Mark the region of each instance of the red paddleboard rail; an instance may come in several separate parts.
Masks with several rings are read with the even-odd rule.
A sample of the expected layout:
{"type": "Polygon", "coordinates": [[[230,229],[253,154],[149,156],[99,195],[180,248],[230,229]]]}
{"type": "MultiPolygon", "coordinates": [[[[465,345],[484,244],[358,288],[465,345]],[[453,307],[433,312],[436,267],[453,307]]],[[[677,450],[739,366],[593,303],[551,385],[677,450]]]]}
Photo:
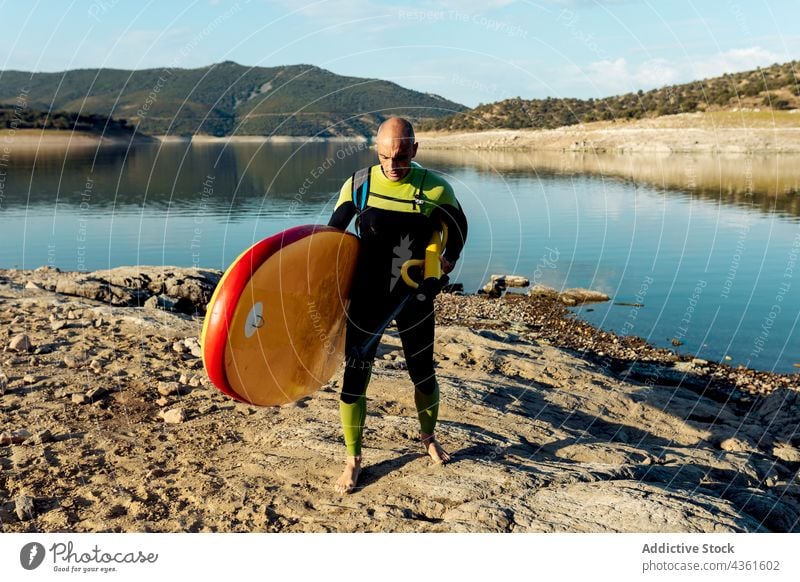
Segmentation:
{"type": "Polygon", "coordinates": [[[248,402],[233,390],[229,383],[225,369],[225,354],[232,319],[239,300],[254,272],[268,259],[283,248],[309,235],[320,232],[342,232],[338,229],[321,225],[305,225],[291,228],[258,242],[243,253],[228,269],[221,280],[209,306],[207,315],[208,321],[203,343],[203,359],[209,379],[224,393],[239,401],[248,402]]]}

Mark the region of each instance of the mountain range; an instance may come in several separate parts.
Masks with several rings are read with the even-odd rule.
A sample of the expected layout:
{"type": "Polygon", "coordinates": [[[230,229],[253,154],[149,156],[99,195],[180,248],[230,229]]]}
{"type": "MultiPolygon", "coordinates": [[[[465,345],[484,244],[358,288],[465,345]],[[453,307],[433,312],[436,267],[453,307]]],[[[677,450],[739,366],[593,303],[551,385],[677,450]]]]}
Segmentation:
{"type": "Polygon", "coordinates": [[[25,109],[49,112],[65,111],[86,115],[109,116],[136,127],[138,132],[153,135],[279,135],[328,137],[371,135],[382,120],[391,115],[401,115],[417,120],[440,117],[465,110],[465,106],[432,94],[413,91],[383,80],[341,76],[312,65],[300,65],[269,67],[248,67],[227,61],[206,67],[194,69],[150,69],[133,71],[113,69],[83,69],[54,73],[35,73],[8,70],[0,73],[0,102],[7,110],[22,103],[25,109]]]}

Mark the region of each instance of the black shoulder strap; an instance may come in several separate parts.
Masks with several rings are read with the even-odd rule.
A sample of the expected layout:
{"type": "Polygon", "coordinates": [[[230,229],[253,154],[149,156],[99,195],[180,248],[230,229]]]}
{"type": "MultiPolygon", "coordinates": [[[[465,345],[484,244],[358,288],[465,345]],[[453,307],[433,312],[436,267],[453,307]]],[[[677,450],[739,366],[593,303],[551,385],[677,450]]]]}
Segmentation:
{"type": "Polygon", "coordinates": [[[360,169],[353,174],[352,179],[352,194],[353,202],[356,208],[357,213],[359,214],[366,208],[370,190],[370,183],[371,167],[369,167],[360,169]]]}

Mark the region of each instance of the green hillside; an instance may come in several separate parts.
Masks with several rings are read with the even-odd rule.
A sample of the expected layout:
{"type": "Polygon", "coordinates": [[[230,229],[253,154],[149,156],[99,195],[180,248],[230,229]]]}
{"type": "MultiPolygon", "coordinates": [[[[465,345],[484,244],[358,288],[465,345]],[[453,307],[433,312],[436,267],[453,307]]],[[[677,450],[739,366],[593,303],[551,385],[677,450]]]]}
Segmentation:
{"type": "Polygon", "coordinates": [[[518,97],[484,105],[450,116],[424,122],[419,127],[423,130],[481,130],[502,128],[507,129],[547,129],[602,120],[628,120],[690,112],[730,110],[734,108],[785,110],[800,108],[800,63],[794,61],[786,64],[776,64],[766,68],[677,85],[666,86],[658,89],[598,99],[551,98],[526,100],[518,97]]]}
{"type": "Polygon", "coordinates": [[[118,120],[107,116],[94,114],[80,114],[73,112],[59,111],[49,112],[27,107],[22,108],[17,104],[0,104],[0,129],[10,129],[17,130],[36,129],[59,130],[93,133],[103,135],[131,135],[135,128],[128,124],[126,120],[118,120]]]}
{"type": "Polygon", "coordinates": [[[108,116],[123,119],[138,127],[138,131],[153,135],[186,135],[203,134],[219,136],[236,135],[350,136],[371,134],[382,120],[392,114],[406,115],[417,120],[440,117],[465,110],[463,106],[434,95],[409,90],[387,81],[340,76],[314,66],[246,67],[230,61],[197,69],[154,69],[134,71],[107,69],[86,69],[55,73],[35,73],[8,71],[0,72],[0,103],[18,103],[22,94],[28,108],[49,111],[58,110],[108,116]]]}

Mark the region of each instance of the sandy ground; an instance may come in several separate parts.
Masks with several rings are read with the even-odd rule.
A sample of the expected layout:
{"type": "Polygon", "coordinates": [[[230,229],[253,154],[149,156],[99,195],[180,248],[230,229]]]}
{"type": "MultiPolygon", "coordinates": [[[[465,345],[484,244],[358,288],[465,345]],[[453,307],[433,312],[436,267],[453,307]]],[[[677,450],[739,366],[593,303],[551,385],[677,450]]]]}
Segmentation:
{"type": "Polygon", "coordinates": [[[675,380],[676,362],[666,358],[663,370],[647,377],[620,374],[616,366],[556,346],[502,302],[491,304],[491,316],[469,306],[480,299],[449,298],[439,303],[440,321],[457,318],[462,324],[439,326],[436,353],[442,396],[439,436],[455,460],[447,466],[434,466],[417,443],[413,393],[395,332],[384,336],[369,392],[364,471],[357,492],[343,497],[332,491],[344,454],[338,415],[338,373],[327,387],[303,401],[280,408],[258,408],[234,402],[209,385],[202,369],[197,343],[201,319],[151,308],[121,306],[33,287],[36,272],[0,271],[0,323],[5,333],[1,340],[2,436],[0,447],[0,530],[8,532],[45,531],[306,531],[689,532],[800,531],[800,435],[796,434],[800,412],[796,375],[774,383],[766,396],[746,394],[683,366],[675,380]],[[19,344],[19,334],[27,334],[30,346],[19,344]]]}

